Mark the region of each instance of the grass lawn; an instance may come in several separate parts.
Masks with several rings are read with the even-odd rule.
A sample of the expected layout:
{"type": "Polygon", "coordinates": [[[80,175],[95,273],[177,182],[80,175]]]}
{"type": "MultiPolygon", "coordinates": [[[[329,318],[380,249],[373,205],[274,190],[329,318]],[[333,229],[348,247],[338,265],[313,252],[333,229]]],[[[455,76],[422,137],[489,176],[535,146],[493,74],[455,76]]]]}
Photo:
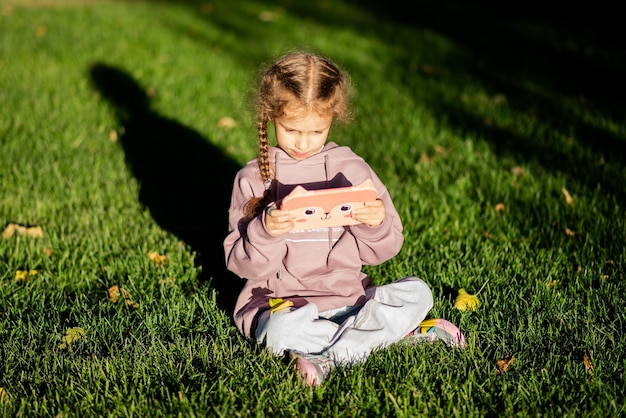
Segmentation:
{"type": "Polygon", "coordinates": [[[0,394],[0,416],[225,416],[624,416],[626,353],[624,297],[626,290],[626,53],[615,10],[587,11],[568,17],[533,13],[533,5],[512,15],[491,2],[421,1],[408,10],[401,2],[313,1],[189,1],[3,0],[0,6],[0,394]],[[335,370],[322,388],[305,388],[285,362],[242,338],[231,322],[232,303],[242,280],[224,271],[221,251],[233,174],[257,152],[255,128],[247,101],[259,65],[286,51],[303,47],[329,55],[352,74],[356,118],[350,125],[333,127],[331,138],[362,155],[386,183],[404,223],[405,244],[399,256],[382,265],[365,267],[376,284],[387,283],[410,274],[428,281],[435,295],[434,317],[446,317],[463,329],[469,346],[464,350],[451,350],[442,345],[395,345],[376,352],[363,364],[335,370]],[[478,295],[482,305],[471,312],[453,308],[459,289],[478,295]]]}

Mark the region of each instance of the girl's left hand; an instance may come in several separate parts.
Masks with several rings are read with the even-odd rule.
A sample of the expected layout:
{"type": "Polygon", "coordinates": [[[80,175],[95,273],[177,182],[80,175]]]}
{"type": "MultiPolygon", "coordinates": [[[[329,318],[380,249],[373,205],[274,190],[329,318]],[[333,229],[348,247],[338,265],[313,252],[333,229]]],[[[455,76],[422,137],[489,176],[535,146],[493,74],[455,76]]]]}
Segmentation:
{"type": "Polygon", "coordinates": [[[379,199],[377,200],[365,202],[365,207],[358,208],[352,211],[352,218],[358,221],[371,227],[377,227],[381,225],[386,215],[386,211],[382,200],[379,199]]]}

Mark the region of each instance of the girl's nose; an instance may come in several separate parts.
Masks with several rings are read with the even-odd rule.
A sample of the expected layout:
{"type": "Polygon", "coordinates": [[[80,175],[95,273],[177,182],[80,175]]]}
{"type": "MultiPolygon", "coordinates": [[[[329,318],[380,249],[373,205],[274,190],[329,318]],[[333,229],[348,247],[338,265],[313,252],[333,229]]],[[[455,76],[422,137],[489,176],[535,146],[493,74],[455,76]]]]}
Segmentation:
{"type": "Polygon", "coordinates": [[[305,138],[301,136],[296,141],[295,145],[299,150],[303,150],[306,149],[307,143],[306,138],[305,138]]]}

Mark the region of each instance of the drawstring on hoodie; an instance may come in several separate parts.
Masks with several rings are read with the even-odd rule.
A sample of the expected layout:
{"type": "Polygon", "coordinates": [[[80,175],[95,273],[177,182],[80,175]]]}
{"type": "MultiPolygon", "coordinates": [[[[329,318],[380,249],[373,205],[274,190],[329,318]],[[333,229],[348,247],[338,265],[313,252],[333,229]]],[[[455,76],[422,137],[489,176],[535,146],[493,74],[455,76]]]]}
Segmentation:
{"type": "MultiPolygon", "coordinates": [[[[324,165],[326,181],[326,188],[329,189],[330,187],[330,182],[329,161],[329,155],[325,153],[324,158],[324,165]]],[[[328,236],[329,250],[332,250],[333,245],[332,244],[332,227],[328,227],[328,236]]]]}

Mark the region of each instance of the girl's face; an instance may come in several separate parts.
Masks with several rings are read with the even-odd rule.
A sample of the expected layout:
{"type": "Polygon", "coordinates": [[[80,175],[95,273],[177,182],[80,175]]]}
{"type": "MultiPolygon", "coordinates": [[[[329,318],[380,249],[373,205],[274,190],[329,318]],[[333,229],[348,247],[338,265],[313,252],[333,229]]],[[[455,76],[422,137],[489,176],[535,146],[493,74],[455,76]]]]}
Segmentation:
{"type": "Polygon", "coordinates": [[[286,116],[274,120],[275,130],[278,146],[292,158],[296,160],[303,160],[312,156],[320,152],[327,140],[328,135],[332,122],[332,116],[324,117],[311,113],[303,117],[290,118],[286,116]]]}

